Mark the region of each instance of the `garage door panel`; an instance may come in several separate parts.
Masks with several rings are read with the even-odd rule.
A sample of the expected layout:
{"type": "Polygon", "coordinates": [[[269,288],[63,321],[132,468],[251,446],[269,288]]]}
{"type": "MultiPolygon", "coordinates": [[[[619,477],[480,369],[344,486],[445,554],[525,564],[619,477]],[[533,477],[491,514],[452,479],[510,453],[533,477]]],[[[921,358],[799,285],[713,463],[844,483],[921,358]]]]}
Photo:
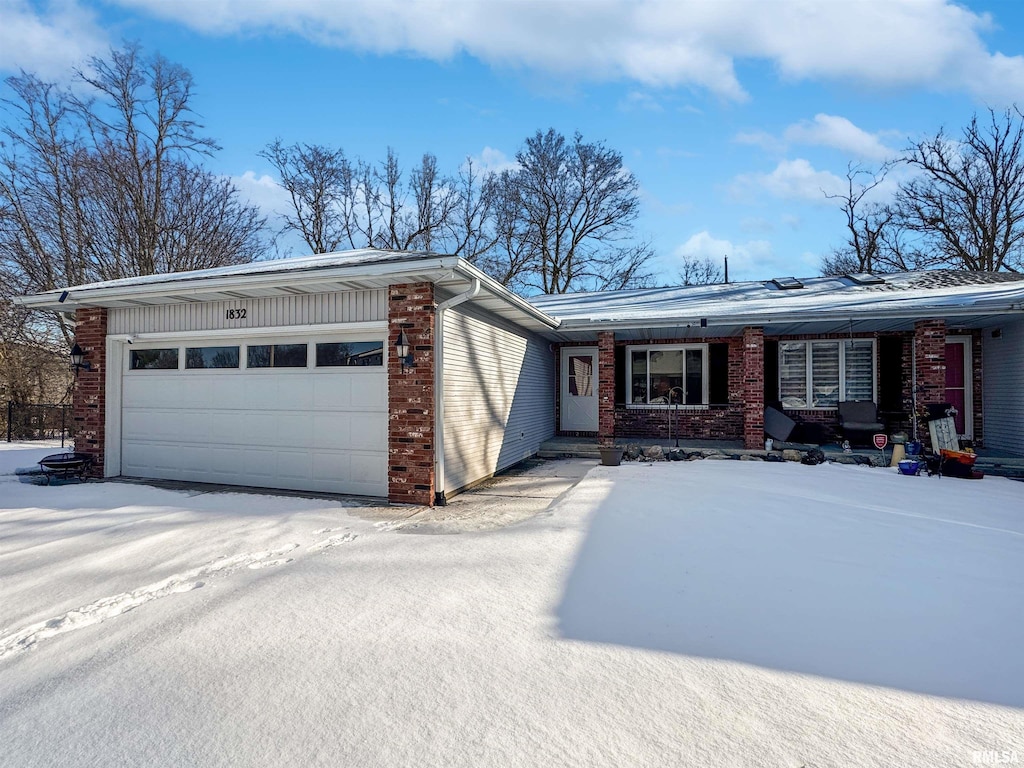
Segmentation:
{"type": "Polygon", "coordinates": [[[250,410],[257,410],[276,409],[281,404],[277,379],[281,376],[272,374],[265,375],[240,375],[243,398],[243,408],[250,410]]]}
{"type": "Polygon", "coordinates": [[[313,469],[315,476],[326,483],[347,484],[352,481],[351,458],[348,453],[340,452],[314,452],[312,456],[313,469]]]}
{"type": "Polygon", "coordinates": [[[240,433],[242,437],[241,445],[260,446],[275,441],[279,414],[275,412],[247,412],[242,422],[242,429],[240,433]]]}
{"type": "Polygon", "coordinates": [[[385,420],[381,419],[380,414],[354,413],[349,417],[352,434],[358,442],[358,445],[353,444],[353,446],[372,451],[387,450],[387,428],[385,420]]]}
{"type": "Polygon", "coordinates": [[[353,408],[362,409],[386,409],[386,390],[382,387],[376,377],[364,376],[352,377],[351,388],[351,404],[353,408]]]}
{"type": "Polygon", "coordinates": [[[288,447],[298,447],[307,449],[312,445],[314,428],[314,416],[309,413],[283,413],[276,416],[276,444],[288,447]]]}
{"type": "Polygon", "coordinates": [[[311,459],[309,451],[277,451],[277,476],[286,481],[301,480],[312,480],[311,459]]]}
{"type": "Polygon", "coordinates": [[[331,448],[344,449],[352,447],[352,416],[348,414],[328,413],[319,416],[315,421],[310,443],[312,448],[317,449],[331,448]]]}
{"type": "Polygon", "coordinates": [[[122,377],[122,475],[378,496],[387,494],[387,382],[385,369],[336,369],[224,370],[126,371],[122,377]]]}
{"type": "Polygon", "coordinates": [[[332,409],[347,410],[351,408],[351,376],[342,375],[340,376],[326,373],[315,378],[313,389],[313,398],[312,407],[319,409],[334,410],[332,409]]]}

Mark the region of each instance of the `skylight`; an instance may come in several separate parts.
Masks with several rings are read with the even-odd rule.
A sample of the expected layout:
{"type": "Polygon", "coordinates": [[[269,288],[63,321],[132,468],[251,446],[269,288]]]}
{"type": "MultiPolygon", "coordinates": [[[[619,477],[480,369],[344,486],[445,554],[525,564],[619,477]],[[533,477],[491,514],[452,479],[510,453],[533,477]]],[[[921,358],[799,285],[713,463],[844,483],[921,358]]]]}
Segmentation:
{"type": "Polygon", "coordinates": [[[885,280],[883,278],[868,272],[862,273],[850,273],[843,276],[856,284],[861,285],[875,285],[884,284],[885,280]]]}
{"type": "Polygon", "coordinates": [[[791,290],[804,288],[803,282],[793,277],[779,277],[769,281],[781,290],[791,290]]]}

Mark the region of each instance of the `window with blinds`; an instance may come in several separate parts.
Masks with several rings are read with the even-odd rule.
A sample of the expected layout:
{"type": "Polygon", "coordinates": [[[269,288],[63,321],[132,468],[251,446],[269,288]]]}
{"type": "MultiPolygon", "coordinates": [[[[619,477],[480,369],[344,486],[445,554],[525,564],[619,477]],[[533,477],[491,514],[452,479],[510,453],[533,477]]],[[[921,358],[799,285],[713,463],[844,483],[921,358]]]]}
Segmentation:
{"type": "Polygon", "coordinates": [[[835,408],[840,401],[875,400],[875,343],[873,339],[858,339],[843,341],[788,341],[779,343],[779,392],[783,408],[835,408]]]}

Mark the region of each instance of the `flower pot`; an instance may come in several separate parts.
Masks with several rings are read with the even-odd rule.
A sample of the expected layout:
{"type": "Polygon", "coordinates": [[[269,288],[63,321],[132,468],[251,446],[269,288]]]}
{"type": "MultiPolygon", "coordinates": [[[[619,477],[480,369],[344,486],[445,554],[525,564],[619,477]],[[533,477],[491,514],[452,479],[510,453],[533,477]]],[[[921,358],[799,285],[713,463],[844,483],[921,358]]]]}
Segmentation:
{"type": "Polygon", "coordinates": [[[600,446],[601,464],[605,466],[619,466],[623,455],[623,448],[618,446],[600,446]]]}

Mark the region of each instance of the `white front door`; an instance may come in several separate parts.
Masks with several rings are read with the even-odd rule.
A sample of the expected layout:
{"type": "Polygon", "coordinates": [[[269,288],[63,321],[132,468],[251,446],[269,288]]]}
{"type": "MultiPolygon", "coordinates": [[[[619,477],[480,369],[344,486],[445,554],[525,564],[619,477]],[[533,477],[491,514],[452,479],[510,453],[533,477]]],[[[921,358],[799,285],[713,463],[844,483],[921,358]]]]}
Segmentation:
{"type": "Polygon", "coordinates": [[[561,350],[560,403],[560,430],[565,431],[598,432],[598,351],[596,347],[566,347],[561,350]]]}

